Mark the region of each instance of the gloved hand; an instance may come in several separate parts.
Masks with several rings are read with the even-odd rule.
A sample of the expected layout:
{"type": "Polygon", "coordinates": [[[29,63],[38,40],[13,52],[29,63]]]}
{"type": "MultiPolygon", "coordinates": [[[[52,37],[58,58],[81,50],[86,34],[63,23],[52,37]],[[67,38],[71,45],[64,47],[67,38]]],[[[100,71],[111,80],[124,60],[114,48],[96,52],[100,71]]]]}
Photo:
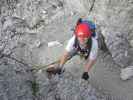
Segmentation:
{"type": "Polygon", "coordinates": [[[61,74],[65,71],[61,68],[56,68],[56,73],[60,75],[61,74]]]}
{"type": "Polygon", "coordinates": [[[58,67],[56,68],[55,67],[47,69],[47,72],[53,74],[59,74],[59,75],[63,73],[65,70],[62,68],[58,67]]]}
{"type": "Polygon", "coordinates": [[[82,75],[82,79],[86,80],[90,79],[89,78],[88,72],[84,72],[82,75]]]}

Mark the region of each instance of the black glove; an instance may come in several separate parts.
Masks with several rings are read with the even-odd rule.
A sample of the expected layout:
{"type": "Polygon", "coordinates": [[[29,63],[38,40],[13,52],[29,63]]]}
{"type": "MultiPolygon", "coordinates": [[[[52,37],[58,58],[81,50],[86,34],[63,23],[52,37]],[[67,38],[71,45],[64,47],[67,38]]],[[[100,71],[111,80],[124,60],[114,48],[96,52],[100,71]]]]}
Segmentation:
{"type": "Polygon", "coordinates": [[[65,70],[66,69],[62,68],[58,67],[59,68],[56,68],[54,73],[56,74],[60,74],[59,75],[63,73],[65,70]]]}
{"type": "Polygon", "coordinates": [[[89,78],[88,72],[84,72],[82,75],[82,79],[86,80],[90,79],[89,78]]]}
{"type": "Polygon", "coordinates": [[[62,68],[57,68],[56,71],[56,73],[60,75],[60,73],[61,75],[63,71],[62,68]]]}

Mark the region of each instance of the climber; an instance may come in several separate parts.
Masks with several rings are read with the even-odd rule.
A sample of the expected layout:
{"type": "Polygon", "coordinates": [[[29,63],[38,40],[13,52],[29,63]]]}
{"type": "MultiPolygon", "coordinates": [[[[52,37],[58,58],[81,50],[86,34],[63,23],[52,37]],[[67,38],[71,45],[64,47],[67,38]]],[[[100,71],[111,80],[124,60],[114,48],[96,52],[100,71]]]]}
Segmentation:
{"type": "Polygon", "coordinates": [[[74,31],[74,34],[70,40],[69,40],[67,45],[62,56],[59,61],[59,66],[57,67],[53,70],[47,70],[48,73],[53,72],[55,75],[55,73],[60,74],[64,71],[64,67],[63,67],[67,60],[72,58],[73,56],[77,54],[78,55],[82,56],[86,61],[85,65],[84,66],[84,73],[82,75],[82,79],[87,80],[89,79],[89,75],[88,73],[93,65],[95,64],[97,56],[98,50],[98,45],[96,37],[95,29],[95,25],[88,21],[86,21],[81,18],[77,21],[74,31]]]}

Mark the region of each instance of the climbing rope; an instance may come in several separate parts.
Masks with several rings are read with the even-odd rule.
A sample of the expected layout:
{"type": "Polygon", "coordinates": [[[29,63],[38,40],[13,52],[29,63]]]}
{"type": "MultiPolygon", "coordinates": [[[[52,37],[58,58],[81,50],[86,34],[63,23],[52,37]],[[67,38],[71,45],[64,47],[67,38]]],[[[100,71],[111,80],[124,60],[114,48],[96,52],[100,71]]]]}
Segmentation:
{"type": "Polygon", "coordinates": [[[57,60],[49,64],[43,65],[34,65],[32,71],[38,71],[43,69],[44,70],[48,70],[46,69],[54,67],[50,65],[58,64],[59,62],[59,60],[57,60]]]}

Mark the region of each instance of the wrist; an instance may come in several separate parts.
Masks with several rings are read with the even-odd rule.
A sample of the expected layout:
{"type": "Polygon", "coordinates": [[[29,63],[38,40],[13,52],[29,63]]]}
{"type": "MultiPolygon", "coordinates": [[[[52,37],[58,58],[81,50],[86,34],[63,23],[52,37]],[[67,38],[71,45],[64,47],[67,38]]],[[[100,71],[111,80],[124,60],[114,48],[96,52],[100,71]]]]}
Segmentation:
{"type": "Polygon", "coordinates": [[[89,72],[89,70],[87,66],[85,66],[84,72],[89,72]]]}
{"type": "Polygon", "coordinates": [[[63,68],[63,64],[62,66],[60,63],[59,68],[63,68]]]}

